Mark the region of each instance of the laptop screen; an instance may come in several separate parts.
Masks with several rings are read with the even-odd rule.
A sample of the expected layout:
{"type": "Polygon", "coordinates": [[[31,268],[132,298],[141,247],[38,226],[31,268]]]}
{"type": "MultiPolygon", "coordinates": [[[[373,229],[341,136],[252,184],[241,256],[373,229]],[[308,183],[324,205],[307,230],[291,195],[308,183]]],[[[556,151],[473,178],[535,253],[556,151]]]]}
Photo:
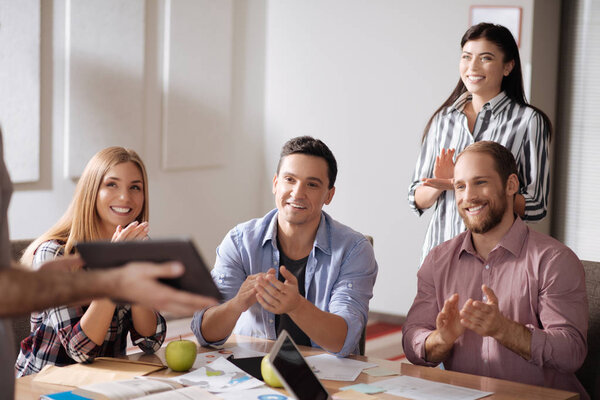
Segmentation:
{"type": "Polygon", "coordinates": [[[329,399],[329,395],[321,383],[287,334],[283,340],[279,349],[271,360],[272,364],[283,379],[287,383],[286,388],[294,394],[298,400],[325,400],[329,399]]]}

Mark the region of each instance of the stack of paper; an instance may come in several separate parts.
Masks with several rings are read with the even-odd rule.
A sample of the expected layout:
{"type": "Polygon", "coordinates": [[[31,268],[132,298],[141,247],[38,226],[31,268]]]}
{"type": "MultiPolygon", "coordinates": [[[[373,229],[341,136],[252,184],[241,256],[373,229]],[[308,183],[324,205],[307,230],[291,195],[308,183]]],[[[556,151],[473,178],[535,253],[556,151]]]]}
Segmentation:
{"type": "Polygon", "coordinates": [[[440,399],[451,400],[475,400],[492,394],[494,392],[486,392],[453,385],[446,384],[408,376],[401,376],[395,378],[374,382],[375,385],[385,390],[387,394],[403,397],[416,400],[436,400],[440,399]]]}
{"type": "Polygon", "coordinates": [[[342,381],[354,381],[364,369],[365,369],[377,366],[377,363],[371,363],[345,358],[339,358],[329,354],[320,354],[318,355],[306,357],[307,362],[313,369],[316,375],[320,379],[342,381]]]}

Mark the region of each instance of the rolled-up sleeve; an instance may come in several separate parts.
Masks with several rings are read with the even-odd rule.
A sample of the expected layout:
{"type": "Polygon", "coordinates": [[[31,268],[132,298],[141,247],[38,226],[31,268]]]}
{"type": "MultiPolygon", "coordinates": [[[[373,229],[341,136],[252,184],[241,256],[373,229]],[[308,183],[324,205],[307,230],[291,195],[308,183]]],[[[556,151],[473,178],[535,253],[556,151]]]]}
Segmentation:
{"type": "Polygon", "coordinates": [[[416,190],[421,184],[421,178],[433,178],[433,171],[438,150],[436,134],[439,116],[439,112],[434,118],[428,133],[422,145],[416,164],[412,180],[408,188],[408,198],[409,206],[414,212],[420,216],[425,211],[417,207],[415,200],[415,194],[416,190]]]}
{"type": "Polygon", "coordinates": [[[160,349],[165,339],[166,335],[166,322],[163,316],[159,313],[155,312],[156,319],[157,321],[156,326],[156,330],[154,335],[146,337],[139,334],[135,329],[132,322],[130,329],[131,338],[132,342],[138,346],[144,353],[149,354],[154,353],[160,349]]]}
{"type": "MultiPolygon", "coordinates": [[[[215,266],[211,272],[211,275],[217,286],[223,296],[223,302],[230,300],[236,295],[247,276],[243,266],[239,243],[239,231],[234,227],[225,237],[216,252],[216,259],[215,266]]],[[[203,309],[194,314],[191,324],[191,328],[198,342],[201,346],[212,345],[219,345],[224,343],[229,338],[227,337],[217,342],[207,342],[202,335],[201,327],[204,314],[207,309],[203,309]]]]}
{"type": "Polygon", "coordinates": [[[413,303],[407,315],[406,321],[402,328],[402,343],[404,352],[410,362],[418,365],[433,366],[439,364],[426,361],[425,343],[426,339],[436,328],[436,319],[440,309],[438,305],[432,270],[435,266],[433,259],[434,254],[430,253],[425,259],[422,266],[417,273],[418,283],[417,294],[413,303]]]}
{"type": "Polygon", "coordinates": [[[341,273],[333,288],[329,305],[329,312],[342,317],[346,322],[348,330],[344,344],[341,350],[334,354],[341,357],[348,355],[356,350],[363,330],[366,325],[368,313],[368,304],[373,295],[373,290],[378,270],[372,246],[365,238],[358,242],[345,258],[341,266],[341,273]]]}
{"type": "Polygon", "coordinates": [[[570,251],[563,251],[554,255],[543,272],[543,282],[540,288],[539,299],[539,319],[541,326],[525,325],[532,332],[531,347],[531,362],[539,366],[553,368],[563,373],[574,373],[582,365],[587,353],[588,306],[583,266],[575,254],[570,251]]]}
{"type": "Polygon", "coordinates": [[[523,218],[525,220],[535,221],[540,220],[546,216],[549,192],[550,188],[549,176],[550,172],[548,154],[549,128],[540,114],[535,111],[529,120],[522,151],[519,154],[517,161],[520,178],[520,193],[525,197],[525,214],[523,218]]]}
{"type": "Polygon", "coordinates": [[[81,328],[80,321],[83,311],[81,307],[68,307],[64,306],[51,309],[48,313],[47,323],[51,326],[70,358],[77,362],[81,363],[92,362],[100,351],[101,347],[95,344],[85,333],[81,328]]]}

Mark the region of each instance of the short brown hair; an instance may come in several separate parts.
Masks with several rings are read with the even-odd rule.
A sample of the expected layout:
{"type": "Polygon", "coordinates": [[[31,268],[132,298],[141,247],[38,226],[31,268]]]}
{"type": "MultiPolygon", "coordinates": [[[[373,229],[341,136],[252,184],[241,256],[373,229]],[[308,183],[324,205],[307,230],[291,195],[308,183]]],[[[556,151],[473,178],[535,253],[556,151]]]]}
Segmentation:
{"type": "Polygon", "coordinates": [[[337,163],[333,154],[326,144],[320,140],[309,136],[300,136],[288,140],[284,145],[281,151],[277,169],[278,175],[283,159],[287,156],[293,154],[304,154],[322,158],[327,162],[328,167],[329,189],[333,188],[336,180],[337,172],[337,163]]]}
{"type": "Polygon", "coordinates": [[[507,148],[496,142],[490,141],[480,141],[472,144],[467,147],[457,156],[456,161],[465,153],[470,152],[481,153],[490,155],[493,158],[496,170],[505,186],[510,175],[514,174],[518,176],[517,164],[513,155],[507,148]]]}

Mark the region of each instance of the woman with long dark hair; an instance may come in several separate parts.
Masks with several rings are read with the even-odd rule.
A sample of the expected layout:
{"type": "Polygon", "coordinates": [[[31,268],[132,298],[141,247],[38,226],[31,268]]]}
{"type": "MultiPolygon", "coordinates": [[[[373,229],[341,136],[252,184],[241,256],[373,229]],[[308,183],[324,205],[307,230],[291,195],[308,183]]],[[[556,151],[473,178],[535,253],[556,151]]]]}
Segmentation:
{"type": "MultiPolygon", "coordinates": [[[[454,90],[445,102],[437,109],[429,120],[423,133],[422,146],[416,165],[414,176],[409,188],[409,205],[420,215],[427,209],[435,205],[435,211],[430,222],[423,247],[421,262],[432,248],[464,231],[465,227],[456,207],[453,189],[454,156],[472,143],[483,140],[495,141],[505,146],[513,153],[518,165],[520,189],[515,199],[515,211],[525,220],[533,221],[542,219],[546,215],[549,187],[548,145],[551,134],[551,124],[548,118],[542,111],[527,103],[524,93],[521,64],[517,45],[510,31],[505,27],[488,23],[480,23],[467,30],[461,41],[460,79],[454,90]]],[[[467,212],[489,219],[491,205],[483,201],[472,204],[467,212]]]]}

